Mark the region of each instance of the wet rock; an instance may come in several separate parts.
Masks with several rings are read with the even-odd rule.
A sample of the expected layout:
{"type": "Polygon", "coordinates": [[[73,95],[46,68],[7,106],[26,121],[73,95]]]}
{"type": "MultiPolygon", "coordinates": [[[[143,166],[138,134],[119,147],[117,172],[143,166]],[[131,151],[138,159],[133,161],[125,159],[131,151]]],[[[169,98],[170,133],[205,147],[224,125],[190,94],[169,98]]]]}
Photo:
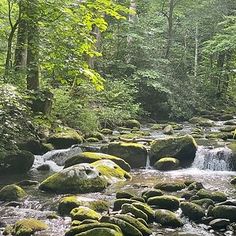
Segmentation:
{"type": "Polygon", "coordinates": [[[32,186],[37,185],[40,183],[38,181],[28,180],[23,180],[17,183],[18,186],[32,186]]]}
{"type": "Polygon", "coordinates": [[[19,151],[12,151],[8,152],[0,153],[0,175],[3,174],[8,174],[25,173],[30,170],[34,162],[34,155],[31,153],[27,151],[23,151],[17,150],[19,151]]]}
{"type": "Polygon", "coordinates": [[[132,119],[134,120],[129,120],[125,121],[124,126],[124,127],[129,128],[131,129],[136,128],[140,129],[141,125],[139,121],[132,119]]]}
{"type": "Polygon", "coordinates": [[[216,206],[208,213],[212,216],[216,218],[221,218],[228,219],[233,222],[236,222],[236,206],[220,205],[222,206],[216,206]]]}
{"type": "Polygon", "coordinates": [[[202,223],[208,225],[213,219],[214,221],[214,217],[204,217],[201,219],[202,223]]]}
{"type": "Polygon", "coordinates": [[[174,130],[172,126],[173,125],[167,125],[165,128],[164,126],[163,133],[167,135],[171,135],[174,134],[174,130]]]}
{"type": "Polygon", "coordinates": [[[163,196],[152,197],[148,199],[147,204],[153,206],[156,208],[171,210],[175,211],[176,210],[180,207],[179,206],[180,203],[178,198],[174,196],[163,195],[163,196]]]}
{"type": "Polygon", "coordinates": [[[65,215],[69,215],[72,209],[76,208],[77,207],[81,206],[81,201],[75,196],[68,196],[70,197],[65,197],[61,199],[58,206],[58,210],[59,214],[63,216],[65,215]]]}
{"type": "Polygon", "coordinates": [[[199,126],[206,127],[212,127],[214,125],[214,121],[211,120],[206,118],[200,117],[194,117],[189,120],[189,122],[193,124],[195,124],[199,126]]]}
{"type": "Polygon", "coordinates": [[[215,204],[217,205],[223,205],[236,206],[236,200],[234,199],[230,200],[229,200],[222,202],[215,204]]]}
{"type": "Polygon", "coordinates": [[[8,207],[20,207],[24,204],[23,203],[15,201],[12,201],[8,203],[5,205],[8,207]]]}
{"type": "Polygon", "coordinates": [[[216,219],[212,220],[209,224],[213,229],[224,229],[230,224],[230,220],[228,219],[216,219]]]}
{"type": "Polygon", "coordinates": [[[71,236],[80,235],[81,233],[85,233],[81,235],[95,236],[93,235],[100,236],[122,236],[122,233],[120,228],[116,225],[108,223],[100,223],[96,222],[98,223],[89,223],[78,225],[80,226],[73,227],[68,231],[66,232],[65,236],[71,236]]]}
{"type": "Polygon", "coordinates": [[[126,204],[131,204],[137,202],[136,200],[128,199],[124,198],[122,199],[116,199],[114,202],[113,210],[116,211],[121,210],[122,205],[128,203],[126,204]]]}
{"type": "Polygon", "coordinates": [[[101,133],[105,135],[112,135],[113,133],[113,131],[111,129],[105,128],[101,130],[101,133]]]}
{"type": "Polygon", "coordinates": [[[162,191],[158,189],[149,189],[151,190],[147,190],[142,193],[142,195],[146,200],[151,197],[160,196],[164,195],[162,191]]]}
{"type": "Polygon", "coordinates": [[[236,125],[234,126],[227,126],[220,128],[220,131],[223,132],[231,132],[235,130],[236,130],[236,125]]]}
{"type": "Polygon", "coordinates": [[[231,179],[230,183],[235,185],[236,183],[236,177],[232,178],[234,179],[231,179]]]}
{"type": "Polygon", "coordinates": [[[121,208],[121,213],[124,214],[130,213],[136,217],[134,218],[141,218],[145,220],[146,222],[148,219],[148,217],[146,213],[145,213],[141,210],[137,208],[133,205],[129,204],[123,204],[121,208]]]}
{"type": "Polygon", "coordinates": [[[156,189],[158,189],[169,192],[173,192],[181,190],[185,188],[186,188],[186,186],[184,182],[180,181],[177,181],[173,182],[166,182],[158,183],[153,187],[156,189]]]}
{"type": "Polygon", "coordinates": [[[61,149],[68,148],[75,144],[79,144],[82,143],[83,139],[82,138],[77,131],[70,128],[66,128],[60,132],[53,134],[47,139],[47,142],[51,143],[56,149],[61,149]]]}
{"type": "Polygon", "coordinates": [[[86,142],[91,143],[96,143],[100,141],[99,139],[92,137],[89,138],[88,139],[87,137],[86,142]]]}
{"type": "Polygon", "coordinates": [[[108,183],[107,182],[103,177],[99,175],[99,171],[97,170],[89,164],[84,163],[86,164],[79,164],[65,169],[57,173],[56,173],[49,177],[40,184],[39,189],[41,190],[58,193],[79,193],[94,192],[101,191],[106,188],[108,183]]]}
{"type": "Polygon", "coordinates": [[[232,170],[236,170],[236,141],[231,142],[228,146],[228,147],[232,152],[232,157],[233,165],[234,169],[232,170]]]}
{"type": "Polygon", "coordinates": [[[210,199],[206,198],[203,199],[197,200],[195,200],[191,201],[191,202],[196,204],[200,206],[205,209],[209,209],[207,208],[212,205],[213,207],[214,205],[214,201],[210,199]]]}
{"type": "Polygon", "coordinates": [[[77,220],[82,221],[86,219],[90,219],[97,220],[101,218],[101,215],[95,211],[87,207],[81,206],[78,207],[73,209],[72,210],[70,213],[70,217],[71,215],[72,220],[77,220]]]}
{"type": "Polygon", "coordinates": [[[155,163],[160,159],[164,157],[173,157],[179,160],[180,162],[180,166],[185,167],[190,166],[195,158],[195,154],[197,149],[197,145],[195,141],[192,136],[188,135],[184,136],[178,137],[171,137],[159,139],[152,142],[150,152],[150,156],[151,166],[155,163]]]}
{"type": "Polygon", "coordinates": [[[180,207],[184,215],[188,217],[190,220],[197,221],[201,220],[201,218],[205,216],[205,212],[203,208],[196,204],[188,202],[182,202],[180,205],[180,207]]]}
{"type": "Polygon", "coordinates": [[[108,201],[102,200],[95,200],[93,201],[89,201],[91,202],[87,203],[88,207],[93,210],[100,213],[106,212],[108,211],[110,207],[110,203],[108,201]]]}
{"type": "Polygon", "coordinates": [[[217,191],[213,191],[202,189],[197,192],[197,196],[201,199],[206,198],[213,200],[215,202],[222,202],[227,200],[227,195],[222,192],[217,191]]]}
{"type": "Polygon", "coordinates": [[[0,201],[16,201],[21,199],[27,196],[26,192],[20,187],[14,184],[10,185],[8,185],[4,187],[0,190],[0,201]]]}
{"type": "Polygon", "coordinates": [[[85,138],[86,140],[91,139],[92,140],[93,139],[97,139],[95,140],[101,141],[105,139],[104,135],[102,133],[98,132],[91,132],[93,133],[89,133],[85,135],[85,138]]]}
{"type": "Polygon", "coordinates": [[[155,211],[155,222],[159,223],[163,226],[166,227],[172,227],[174,228],[182,226],[183,224],[179,218],[178,218],[176,214],[168,210],[160,209],[155,211]]]}
{"type": "Polygon", "coordinates": [[[131,198],[131,200],[135,200],[139,202],[145,203],[145,199],[141,197],[139,197],[135,196],[131,198]]]}
{"type": "Polygon", "coordinates": [[[116,193],[116,198],[118,199],[123,198],[132,199],[130,198],[134,197],[134,194],[133,194],[128,191],[119,191],[117,192],[116,193]]]}
{"type": "Polygon", "coordinates": [[[50,165],[48,164],[43,164],[37,167],[38,172],[39,171],[50,171],[51,169],[50,165]]]}
{"type": "Polygon", "coordinates": [[[67,160],[65,162],[65,168],[69,167],[76,164],[85,163],[92,163],[96,161],[106,159],[111,160],[121,167],[123,169],[127,171],[130,171],[131,168],[129,164],[122,159],[114,156],[102,153],[92,152],[82,152],[84,153],[80,153],[77,155],[73,156],[67,160]]]}
{"type": "Polygon", "coordinates": [[[121,158],[125,161],[133,168],[145,167],[146,165],[147,151],[144,145],[135,143],[113,142],[115,143],[111,143],[106,147],[102,147],[102,149],[101,150],[111,155],[113,155],[121,158]]]}
{"type": "Polygon", "coordinates": [[[189,185],[188,186],[188,190],[191,190],[189,191],[194,190],[200,190],[204,188],[203,184],[200,182],[194,182],[189,185]]]}
{"type": "Polygon", "coordinates": [[[170,157],[165,157],[163,158],[162,158],[155,163],[154,166],[156,169],[164,171],[177,170],[179,167],[180,163],[178,159],[170,157]]]}
{"type": "Polygon", "coordinates": [[[154,218],[154,210],[148,205],[146,203],[136,202],[137,203],[132,203],[132,205],[136,207],[138,209],[145,213],[148,217],[147,223],[148,222],[152,222],[154,218]]]}
{"type": "Polygon", "coordinates": [[[155,124],[150,128],[153,130],[161,130],[162,129],[162,125],[160,124],[155,124]]]}

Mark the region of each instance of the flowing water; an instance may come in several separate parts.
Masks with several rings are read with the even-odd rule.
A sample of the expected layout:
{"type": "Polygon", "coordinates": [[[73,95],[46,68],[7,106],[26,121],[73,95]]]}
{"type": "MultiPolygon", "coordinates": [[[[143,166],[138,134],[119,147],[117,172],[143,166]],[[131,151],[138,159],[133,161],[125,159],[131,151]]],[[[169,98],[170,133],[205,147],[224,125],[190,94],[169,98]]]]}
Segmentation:
{"type": "MultiPolygon", "coordinates": [[[[103,199],[112,202],[115,198],[115,192],[122,189],[130,191],[139,195],[146,189],[154,186],[157,182],[181,180],[193,180],[201,182],[208,189],[221,191],[227,194],[231,198],[235,197],[236,190],[229,182],[232,177],[236,176],[236,172],[232,172],[232,152],[226,147],[218,144],[214,147],[206,146],[199,146],[196,155],[194,162],[191,168],[165,172],[158,171],[151,168],[150,164],[149,155],[147,158],[146,168],[133,170],[130,172],[133,177],[131,181],[114,185],[103,192],[99,193],[79,194],[78,196],[89,199],[103,199]]],[[[70,217],[59,217],[56,219],[51,219],[48,217],[57,211],[58,201],[63,195],[59,195],[44,193],[38,190],[36,185],[24,188],[29,195],[26,200],[17,207],[10,207],[5,204],[0,204],[0,235],[6,224],[13,223],[20,219],[30,217],[44,220],[49,226],[47,231],[39,232],[35,235],[48,236],[63,236],[65,231],[70,228],[70,217]]],[[[7,184],[16,183],[21,180],[26,179],[36,180],[40,182],[53,173],[61,170],[66,159],[82,151],[80,147],[71,147],[73,148],[62,150],[56,150],[48,153],[42,156],[36,156],[34,165],[32,169],[29,173],[24,175],[8,176],[1,177],[0,182],[0,187],[7,184]],[[50,172],[41,172],[37,171],[37,167],[43,164],[48,164],[50,167],[50,172]]],[[[199,225],[190,222],[184,218],[185,225],[178,229],[160,229],[154,223],[152,236],[163,235],[174,236],[233,235],[229,233],[210,233],[205,225],[199,225]]],[[[178,132],[181,134],[189,133],[195,128],[188,124],[184,124],[184,129],[178,132]]],[[[160,131],[152,131],[152,138],[159,138],[165,136],[160,131]]],[[[219,129],[213,127],[212,130],[219,129]]],[[[203,141],[198,143],[204,143],[204,139],[203,141]]]]}

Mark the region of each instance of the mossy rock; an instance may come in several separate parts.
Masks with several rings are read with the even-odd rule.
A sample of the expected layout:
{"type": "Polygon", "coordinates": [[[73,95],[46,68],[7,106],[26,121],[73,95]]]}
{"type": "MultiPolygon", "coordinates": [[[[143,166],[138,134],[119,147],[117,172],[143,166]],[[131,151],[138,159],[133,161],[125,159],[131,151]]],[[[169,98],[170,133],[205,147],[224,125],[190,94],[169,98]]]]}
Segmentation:
{"type": "Polygon", "coordinates": [[[113,133],[113,131],[111,129],[105,128],[100,131],[100,132],[105,135],[112,135],[113,133]]]}
{"type": "Polygon", "coordinates": [[[91,138],[87,138],[86,141],[87,142],[92,143],[96,143],[100,141],[100,140],[96,138],[90,137],[91,138]]]}
{"type": "Polygon", "coordinates": [[[117,231],[106,227],[100,227],[102,228],[97,228],[91,229],[81,233],[75,235],[78,236],[96,236],[94,235],[99,236],[123,236],[123,235],[121,231],[117,231]]]}
{"type": "Polygon", "coordinates": [[[146,166],[147,150],[144,145],[135,143],[116,142],[112,142],[114,143],[110,143],[107,147],[102,147],[102,149],[100,150],[104,151],[109,154],[112,155],[122,158],[125,161],[132,167],[130,168],[137,168],[144,167],[146,166]]]}
{"type": "Polygon", "coordinates": [[[213,200],[215,202],[222,202],[227,200],[227,195],[222,192],[216,191],[211,191],[203,189],[202,189],[198,191],[196,195],[201,199],[206,198],[213,200]]]}
{"type": "Polygon", "coordinates": [[[89,133],[85,135],[85,139],[88,140],[90,138],[96,139],[100,141],[104,140],[105,138],[103,134],[99,132],[92,132],[94,133],[89,133]]]}
{"type": "Polygon", "coordinates": [[[236,222],[236,206],[222,205],[218,206],[216,206],[211,210],[210,215],[216,218],[221,218],[228,219],[232,222],[236,222]]]}
{"type": "Polygon", "coordinates": [[[136,207],[138,209],[145,213],[148,217],[148,220],[145,222],[152,222],[154,218],[154,211],[148,204],[139,202],[135,202],[137,203],[132,203],[132,205],[136,207]]]}
{"type": "Polygon", "coordinates": [[[154,187],[155,189],[159,189],[167,192],[175,192],[183,189],[187,187],[184,182],[180,181],[177,181],[173,182],[167,182],[157,183],[154,187]]]}
{"type": "Polygon", "coordinates": [[[39,187],[40,190],[57,193],[81,193],[96,192],[104,190],[108,184],[104,177],[99,175],[99,171],[94,168],[90,164],[84,163],[85,164],[80,164],[72,166],[52,175],[42,182],[39,187]]]}
{"type": "Polygon", "coordinates": [[[143,234],[134,226],[128,222],[123,219],[120,219],[116,217],[108,216],[101,216],[103,217],[99,220],[102,222],[110,223],[119,226],[124,235],[141,236],[143,236],[143,234]]]}
{"type": "Polygon", "coordinates": [[[49,227],[45,223],[39,220],[28,218],[30,219],[24,219],[17,221],[13,227],[12,232],[13,235],[20,236],[29,236],[33,234],[38,231],[46,230],[49,227]]]}
{"type": "Polygon", "coordinates": [[[164,195],[162,196],[152,197],[148,199],[147,204],[156,208],[171,210],[175,211],[176,210],[180,207],[179,206],[180,203],[178,198],[174,196],[164,195]]]}
{"type": "Polygon", "coordinates": [[[69,167],[73,165],[84,163],[92,163],[96,161],[106,159],[111,160],[121,167],[121,168],[129,172],[131,168],[129,164],[122,159],[118,157],[115,156],[102,153],[92,152],[83,152],[70,158],[65,161],[65,168],[69,167]]]}
{"type": "Polygon", "coordinates": [[[209,226],[210,226],[214,229],[218,230],[222,229],[226,229],[226,227],[230,224],[230,220],[226,219],[215,219],[211,221],[210,220],[209,226]]]}
{"type": "Polygon", "coordinates": [[[73,209],[72,210],[70,213],[70,217],[71,215],[72,220],[77,220],[82,221],[86,219],[90,219],[97,220],[101,218],[101,214],[100,214],[93,210],[87,207],[81,206],[78,207],[73,209]]]}
{"type": "Polygon", "coordinates": [[[138,201],[130,199],[124,198],[120,198],[122,199],[117,199],[114,201],[113,210],[116,211],[122,210],[121,209],[122,205],[128,203],[126,204],[131,204],[136,202],[138,201]]]}
{"type": "Polygon", "coordinates": [[[149,129],[154,130],[160,130],[164,127],[160,124],[153,124],[151,128],[149,129]]]}
{"type": "Polygon", "coordinates": [[[230,180],[230,183],[234,185],[236,184],[236,177],[234,177],[234,178],[230,180]]]}
{"type": "Polygon", "coordinates": [[[234,126],[227,126],[220,128],[220,131],[223,132],[231,132],[236,130],[236,125],[234,126]]]}
{"type": "Polygon", "coordinates": [[[214,121],[211,120],[203,117],[194,117],[189,120],[190,123],[195,124],[199,126],[206,127],[212,127],[214,125],[214,121]]]}
{"type": "Polygon", "coordinates": [[[68,196],[70,197],[65,197],[61,199],[58,206],[58,210],[59,214],[63,216],[65,215],[69,215],[72,209],[76,208],[77,207],[81,206],[81,201],[75,196],[68,196]]]}
{"type": "Polygon", "coordinates": [[[171,157],[165,157],[163,158],[162,158],[155,163],[154,166],[157,170],[165,171],[176,170],[179,168],[180,162],[178,159],[171,157]]]}
{"type": "Polygon", "coordinates": [[[126,139],[130,140],[134,140],[142,137],[143,135],[139,133],[126,133],[121,135],[120,134],[120,139],[123,139],[128,140],[126,139]]]}
{"type": "Polygon", "coordinates": [[[124,214],[130,213],[136,217],[134,218],[141,218],[145,220],[146,221],[148,221],[148,217],[146,213],[145,213],[141,210],[137,208],[134,205],[130,204],[126,204],[128,203],[124,204],[123,204],[121,208],[121,213],[124,214]]]}
{"type": "Polygon", "coordinates": [[[209,206],[214,206],[214,201],[210,199],[206,198],[198,200],[192,200],[191,202],[196,204],[200,206],[205,209],[208,209],[209,206]]]}
{"type": "Polygon", "coordinates": [[[200,190],[204,188],[203,184],[200,182],[195,182],[194,180],[194,182],[188,185],[188,190],[191,190],[189,191],[194,190],[200,190]]]}
{"type": "Polygon", "coordinates": [[[5,174],[19,174],[28,172],[32,166],[34,162],[34,155],[31,153],[27,151],[15,150],[17,151],[0,152],[0,175],[5,174]]]}
{"type": "Polygon", "coordinates": [[[205,212],[203,208],[196,204],[188,202],[182,202],[180,205],[180,207],[184,215],[188,217],[189,219],[195,221],[199,221],[205,216],[205,212]]]}
{"type": "Polygon", "coordinates": [[[227,147],[232,151],[232,158],[233,166],[233,170],[236,170],[236,141],[231,142],[227,147]]]}
{"type": "Polygon", "coordinates": [[[179,160],[180,162],[180,166],[185,167],[187,167],[191,165],[195,157],[196,152],[197,148],[197,145],[193,137],[189,135],[184,135],[186,136],[164,138],[156,140],[151,143],[150,154],[150,159],[151,165],[153,165],[159,160],[164,157],[173,157],[179,160]]]}
{"type": "Polygon", "coordinates": [[[174,130],[172,126],[173,125],[166,125],[168,126],[164,127],[163,132],[164,134],[169,135],[173,135],[174,134],[174,130]]]}
{"type": "Polygon", "coordinates": [[[130,199],[136,195],[133,194],[129,191],[119,191],[117,192],[116,193],[116,198],[118,199],[125,198],[130,199]]]}
{"type": "Polygon", "coordinates": [[[96,201],[92,201],[88,203],[89,208],[95,211],[100,213],[105,212],[107,212],[108,211],[110,207],[110,203],[108,201],[102,200],[94,200],[96,201]]]}
{"type": "Polygon", "coordinates": [[[118,219],[120,219],[128,223],[139,230],[142,234],[144,236],[148,236],[152,234],[152,232],[147,226],[137,219],[127,214],[117,214],[115,217],[118,219]]]}
{"type": "Polygon", "coordinates": [[[0,190],[0,201],[16,201],[21,199],[27,196],[26,192],[20,187],[14,184],[10,184],[12,185],[8,185],[4,187],[0,190]]]}
{"type": "Polygon", "coordinates": [[[157,189],[151,189],[144,191],[142,194],[142,195],[146,200],[151,197],[160,196],[164,195],[164,194],[161,190],[157,189]]]}
{"type": "Polygon", "coordinates": [[[68,148],[75,144],[79,144],[83,142],[83,139],[81,135],[75,130],[68,128],[65,129],[57,133],[51,135],[47,140],[47,142],[52,144],[56,149],[61,149],[68,148]]]}
{"type": "Polygon", "coordinates": [[[109,184],[111,184],[120,181],[124,181],[129,180],[132,178],[130,174],[124,170],[119,166],[112,161],[110,160],[108,160],[104,159],[106,160],[101,160],[91,163],[90,165],[96,169],[98,172],[99,170],[99,174],[103,176],[109,184]]]}
{"type": "MultiPolygon", "coordinates": [[[[100,228],[104,229],[104,228],[113,230],[120,233],[122,235],[120,228],[116,225],[108,223],[85,223],[87,224],[82,224],[78,226],[74,227],[73,227],[68,231],[65,234],[65,236],[74,236],[87,231],[95,229],[100,229],[100,228]]],[[[92,236],[96,235],[97,236],[97,231],[91,231],[95,234],[91,235],[93,234],[90,235],[92,236]]],[[[88,234],[89,236],[91,232],[88,234]]],[[[103,236],[102,234],[101,236],[103,236]]]]}
{"type": "Polygon", "coordinates": [[[155,222],[159,223],[160,224],[165,227],[170,227],[174,228],[181,227],[183,225],[182,221],[178,218],[176,214],[168,210],[162,209],[160,209],[155,211],[155,222]]]}
{"type": "Polygon", "coordinates": [[[128,120],[124,122],[124,127],[129,128],[131,129],[136,128],[140,129],[141,125],[139,121],[132,119],[133,120],[128,120]]]}

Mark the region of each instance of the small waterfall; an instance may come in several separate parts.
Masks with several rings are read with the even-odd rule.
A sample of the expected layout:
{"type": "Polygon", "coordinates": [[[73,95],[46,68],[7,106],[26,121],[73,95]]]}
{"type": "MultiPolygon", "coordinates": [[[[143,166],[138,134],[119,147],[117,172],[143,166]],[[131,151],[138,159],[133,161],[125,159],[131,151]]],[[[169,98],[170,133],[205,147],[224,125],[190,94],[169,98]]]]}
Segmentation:
{"type": "Polygon", "coordinates": [[[150,162],[150,157],[148,152],[146,160],[146,164],[145,169],[152,169],[150,162]]]}
{"type": "Polygon", "coordinates": [[[200,146],[197,151],[196,154],[192,167],[194,167],[203,170],[210,169],[208,170],[219,171],[232,171],[233,169],[232,156],[232,152],[229,148],[225,147],[212,148],[200,146]]]}

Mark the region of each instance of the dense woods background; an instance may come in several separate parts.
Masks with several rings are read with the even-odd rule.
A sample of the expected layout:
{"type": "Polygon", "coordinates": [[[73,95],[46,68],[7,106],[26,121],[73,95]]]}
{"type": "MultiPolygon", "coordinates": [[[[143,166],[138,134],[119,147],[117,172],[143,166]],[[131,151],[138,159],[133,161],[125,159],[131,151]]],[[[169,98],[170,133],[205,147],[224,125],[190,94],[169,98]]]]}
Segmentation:
{"type": "MultiPolygon", "coordinates": [[[[197,113],[214,110],[229,110],[235,108],[236,94],[236,5],[235,0],[121,0],[114,1],[107,0],[0,0],[0,73],[2,122],[14,123],[14,119],[19,119],[17,109],[25,111],[24,121],[35,122],[42,127],[51,129],[66,125],[80,130],[85,133],[96,130],[100,127],[111,127],[118,124],[127,119],[140,117],[157,120],[176,119],[185,120],[197,113]],[[14,106],[14,115],[9,113],[14,106]],[[35,114],[30,113],[29,106],[35,114]]],[[[8,129],[15,135],[17,129],[9,125],[8,129]]]]}

